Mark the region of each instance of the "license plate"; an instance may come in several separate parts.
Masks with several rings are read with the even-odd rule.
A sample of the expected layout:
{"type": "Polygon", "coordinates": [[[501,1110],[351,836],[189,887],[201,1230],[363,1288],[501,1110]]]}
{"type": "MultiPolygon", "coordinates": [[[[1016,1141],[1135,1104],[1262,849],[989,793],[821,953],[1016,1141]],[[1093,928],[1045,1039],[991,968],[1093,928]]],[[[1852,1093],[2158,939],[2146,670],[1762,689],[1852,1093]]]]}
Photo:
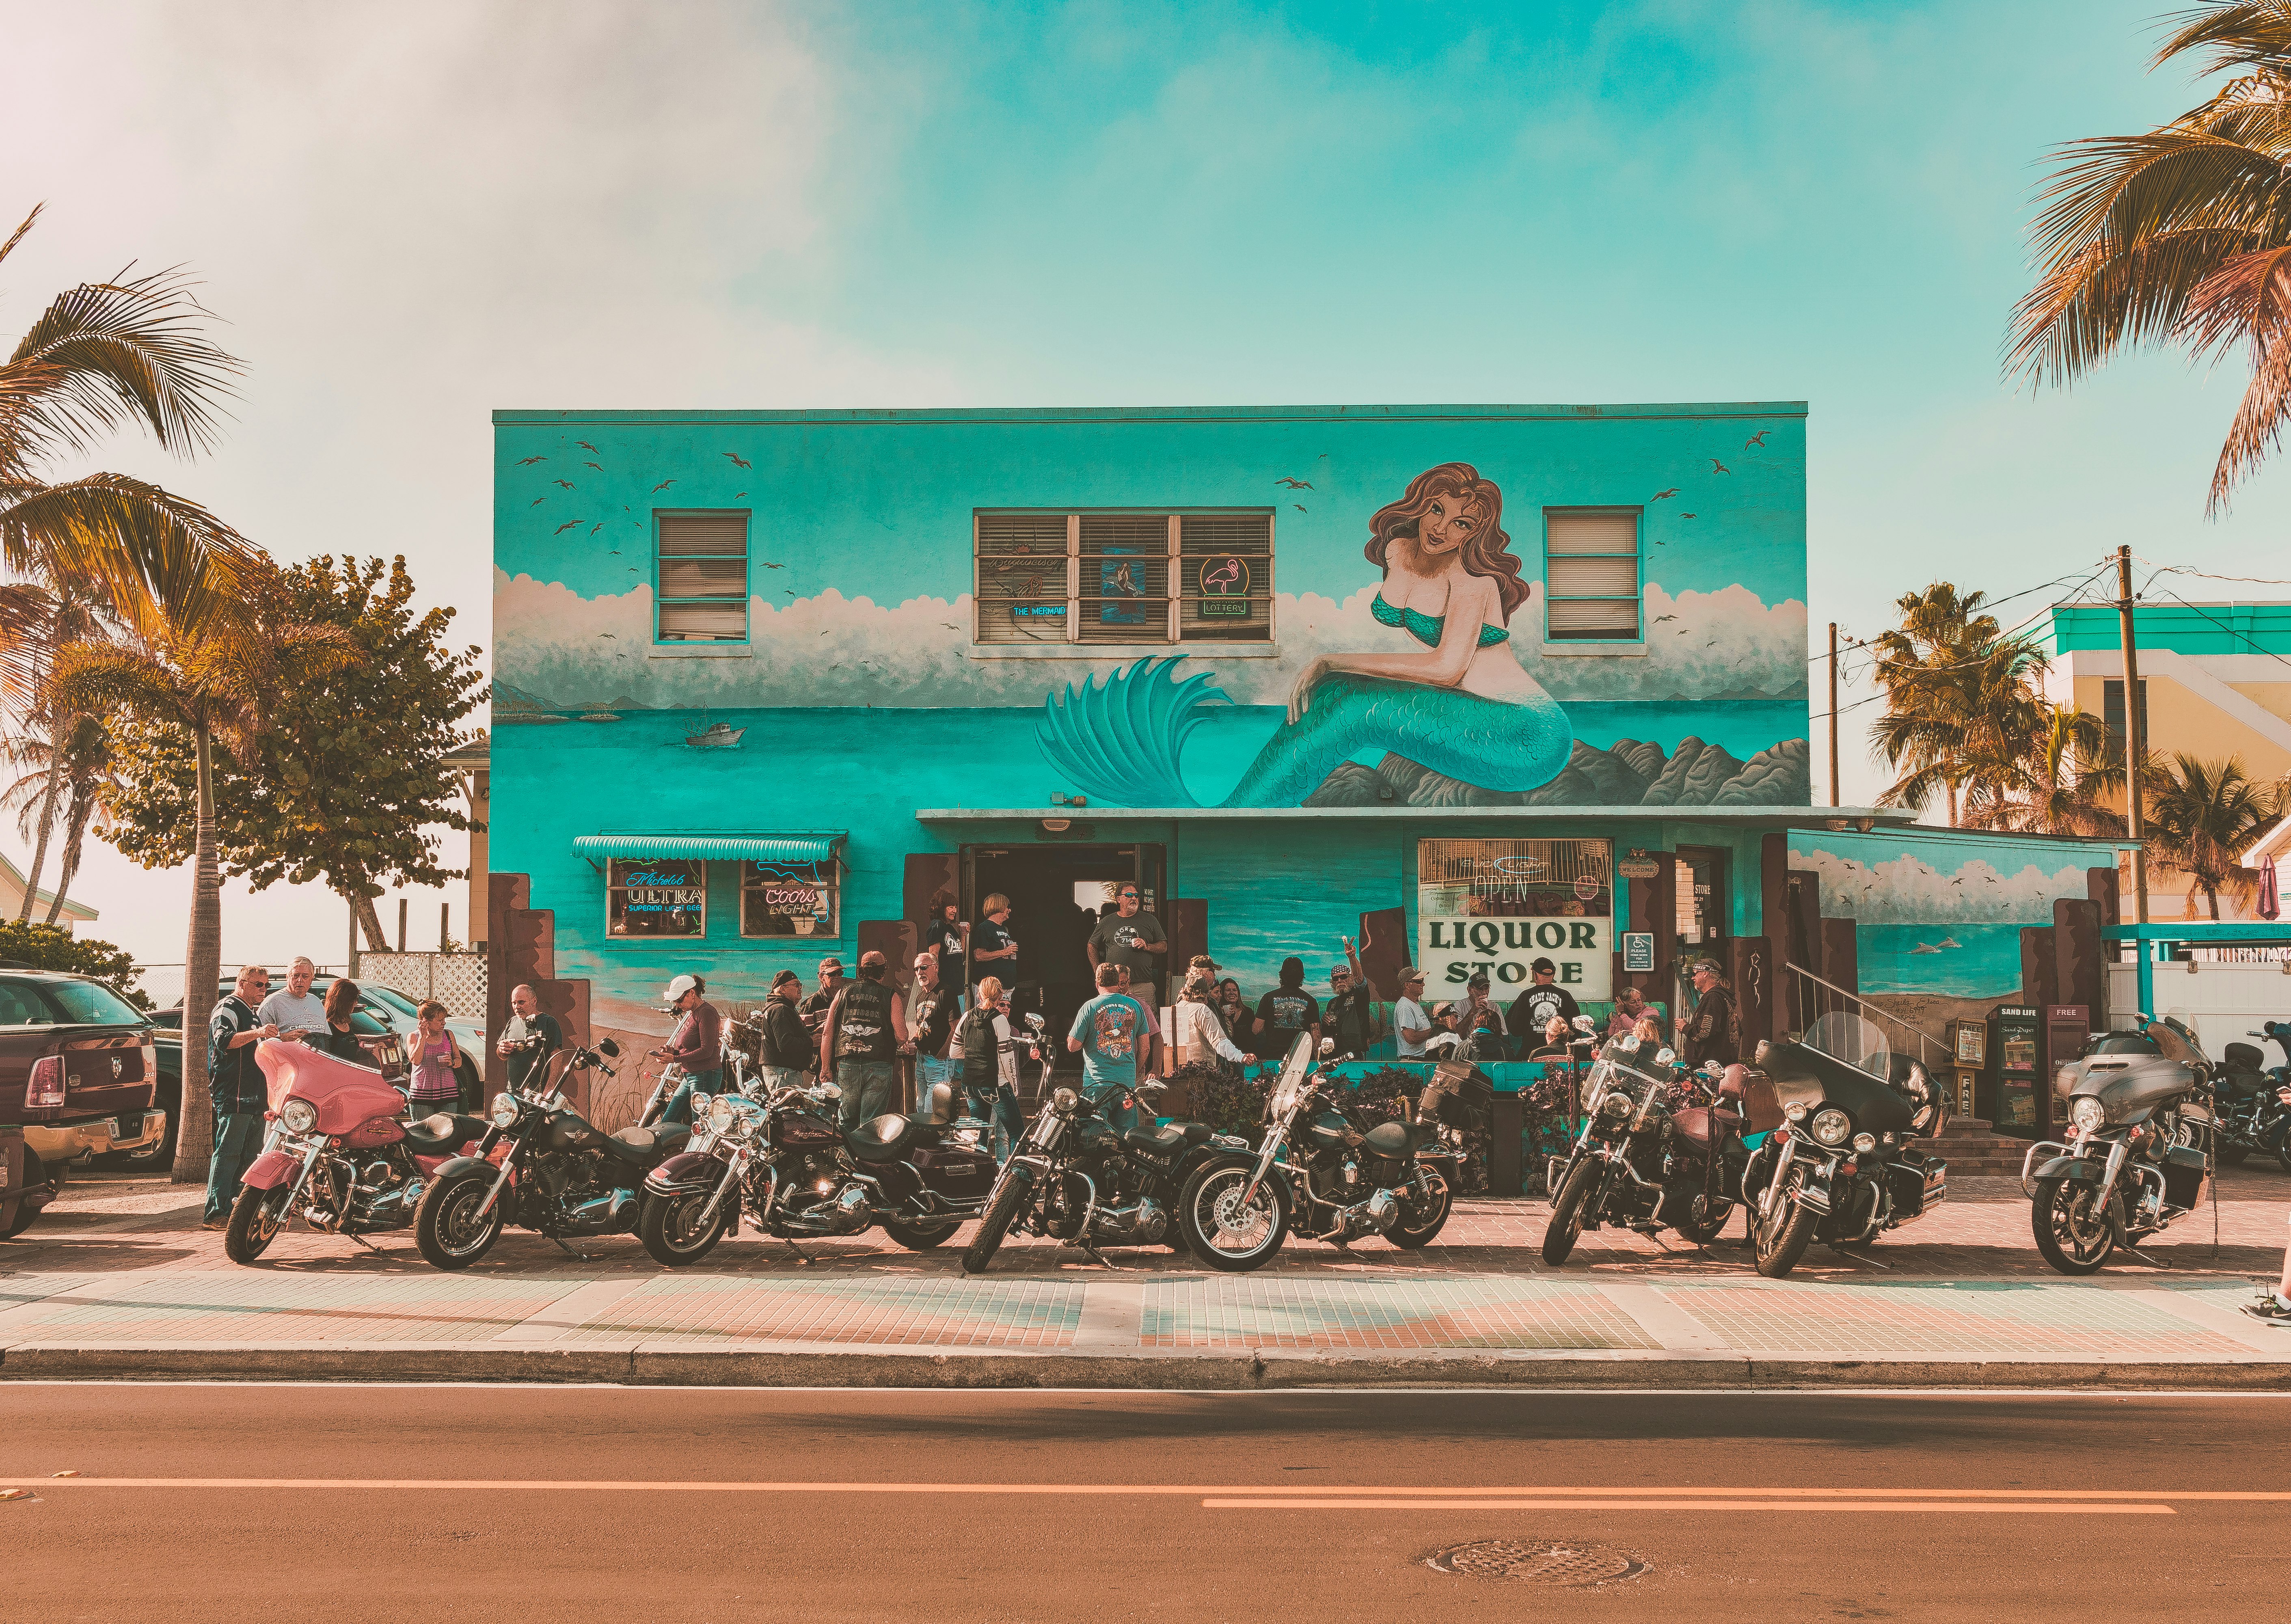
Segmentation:
{"type": "Polygon", "coordinates": [[[123,1116],[117,1119],[114,1127],[114,1138],[117,1140],[133,1140],[141,1137],[143,1130],[143,1115],[140,1113],[123,1116]]]}

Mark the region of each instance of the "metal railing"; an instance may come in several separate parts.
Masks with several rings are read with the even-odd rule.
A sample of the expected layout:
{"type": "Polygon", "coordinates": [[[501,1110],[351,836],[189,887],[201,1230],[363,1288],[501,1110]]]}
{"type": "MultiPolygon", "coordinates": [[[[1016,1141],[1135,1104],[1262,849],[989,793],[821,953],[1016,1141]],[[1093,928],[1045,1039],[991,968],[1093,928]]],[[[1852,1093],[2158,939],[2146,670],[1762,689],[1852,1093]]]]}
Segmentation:
{"type": "Polygon", "coordinates": [[[1797,1033],[1799,1042],[1880,1077],[1885,1075],[1888,1057],[1898,1052],[1917,1059],[1929,1075],[1939,1075],[1947,1059],[1947,1049],[1940,1040],[1795,964],[1784,962],[1778,978],[1775,1029],[1797,1033]]]}

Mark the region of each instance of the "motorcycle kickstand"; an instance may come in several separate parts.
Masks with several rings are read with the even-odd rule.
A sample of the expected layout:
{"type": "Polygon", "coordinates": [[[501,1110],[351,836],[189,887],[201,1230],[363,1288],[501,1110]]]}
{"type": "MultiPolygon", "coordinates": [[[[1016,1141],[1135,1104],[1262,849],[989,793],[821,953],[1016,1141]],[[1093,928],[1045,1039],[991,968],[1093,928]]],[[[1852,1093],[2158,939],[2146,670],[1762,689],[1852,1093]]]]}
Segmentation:
{"type": "Polygon", "coordinates": [[[1079,1237],[1065,1244],[1083,1250],[1092,1260],[1111,1272],[1128,1272],[1120,1266],[1115,1265],[1105,1257],[1093,1243],[1085,1239],[1079,1237]]]}
{"type": "Polygon", "coordinates": [[[561,1237],[551,1234],[550,1239],[569,1256],[578,1260],[586,1261],[595,1260],[591,1256],[576,1250],[564,1241],[561,1237]]]}
{"type": "Polygon", "coordinates": [[[1866,1254],[1849,1250],[1845,1246],[1833,1245],[1829,1248],[1835,1255],[1845,1257],[1852,1260],[1893,1273],[1896,1266],[1887,1265],[1866,1254]]]}
{"type": "Polygon", "coordinates": [[[816,1266],[816,1259],[802,1249],[792,1237],[783,1235],[779,1237],[790,1250],[793,1252],[802,1266],[808,1267],[816,1266]]]}

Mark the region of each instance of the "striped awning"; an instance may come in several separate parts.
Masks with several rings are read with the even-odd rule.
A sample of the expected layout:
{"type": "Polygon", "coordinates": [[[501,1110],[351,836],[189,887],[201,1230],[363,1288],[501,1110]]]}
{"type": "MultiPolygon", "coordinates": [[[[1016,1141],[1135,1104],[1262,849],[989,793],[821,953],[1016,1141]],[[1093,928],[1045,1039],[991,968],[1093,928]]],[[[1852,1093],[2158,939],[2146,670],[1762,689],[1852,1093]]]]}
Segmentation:
{"type": "Polygon", "coordinates": [[[848,835],[844,832],[780,834],[616,832],[578,836],[573,844],[577,854],[596,862],[610,859],[721,859],[761,862],[792,865],[821,864],[836,859],[848,835]]]}

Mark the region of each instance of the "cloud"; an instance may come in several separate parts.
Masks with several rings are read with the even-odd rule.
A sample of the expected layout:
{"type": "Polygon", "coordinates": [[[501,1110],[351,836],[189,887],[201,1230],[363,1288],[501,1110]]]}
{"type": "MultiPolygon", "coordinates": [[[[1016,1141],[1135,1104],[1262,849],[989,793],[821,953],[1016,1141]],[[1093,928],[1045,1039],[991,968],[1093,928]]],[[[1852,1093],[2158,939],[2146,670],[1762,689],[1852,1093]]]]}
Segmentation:
{"type": "Polygon", "coordinates": [[[2087,895],[2087,875],[2082,864],[2047,872],[2032,863],[2009,874],[1981,858],[1969,859],[1952,872],[1943,872],[1909,852],[1875,864],[1827,850],[1804,851],[1792,848],[1789,865],[1820,874],[1822,912],[1827,916],[1851,918],[1868,924],[1977,923],[2052,923],[2052,903],[2060,897],[2082,898],[2087,895]]]}
{"type": "MultiPolygon", "coordinates": [[[[1058,687],[1115,668],[1129,659],[979,658],[970,655],[971,598],[914,598],[890,607],[832,590],[783,605],[751,599],[752,642],[746,654],[671,657],[651,647],[651,590],[587,599],[563,585],[495,570],[495,670],[502,681],[565,706],[627,695],[654,706],[744,708],[773,704],[935,706],[953,703],[1031,706],[1058,687]]],[[[1644,657],[1546,656],[1531,639],[1540,611],[1531,603],[1514,616],[1514,644],[1523,667],[1564,701],[1795,696],[1804,692],[1804,606],[1793,600],[1769,607],[1743,587],[1672,596],[1651,585],[1645,608],[1653,632],[1644,657]]],[[[1341,601],[1314,593],[1276,595],[1279,658],[1219,658],[1215,649],[1194,650],[1186,670],[1209,669],[1236,704],[1280,704],[1309,662],[1331,651],[1413,648],[1405,633],[1376,623],[1369,609],[1376,590],[1367,585],[1341,601]]]]}

